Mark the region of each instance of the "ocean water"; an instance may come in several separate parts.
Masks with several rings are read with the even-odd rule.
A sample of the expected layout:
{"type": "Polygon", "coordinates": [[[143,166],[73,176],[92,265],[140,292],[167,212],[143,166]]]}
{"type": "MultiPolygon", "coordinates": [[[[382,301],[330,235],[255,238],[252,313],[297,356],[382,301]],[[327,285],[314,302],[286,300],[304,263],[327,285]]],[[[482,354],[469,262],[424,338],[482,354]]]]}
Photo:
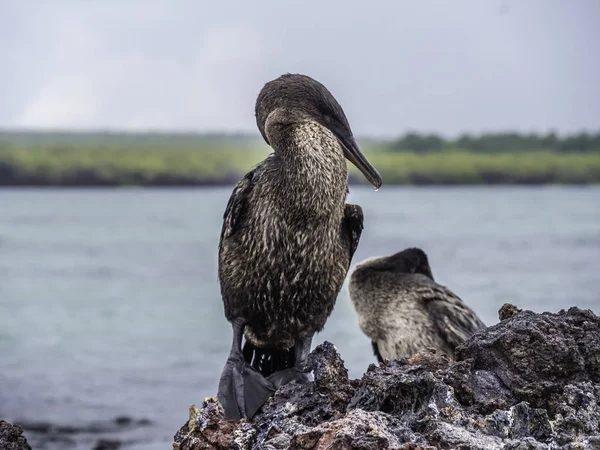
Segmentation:
{"type": "MultiPolygon", "coordinates": [[[[187,419],[188,407],[215,393],[217,381],[230,346],[231,330],[224,318],[217,280],[217,248],[222,216],[231,189],[123,189],[57,190],[20,189],[0,190],[0,418],[27,424],[25,435],[35,449],[92,449],[98,439],[117,439],[124,443],[122,448],[155,450],[169,448],[174,434],[187,419]]],[[[389,254],[410,246],[421,246],[428,254],[437,281],[450,287],[490,325],[497,322],[497,311],[505,301],[536,311],[555,311],[575,305],[600,313],[600,187],[438,188],[385,187],[378,192],[354,186],[348,200],[363,205],[366,225],[354,263],[369,256],[389,254]]],[[[345,286],[323,333],[318,335],[314,344],[328,340],[336,345],[353,377],[359,377],[373,359],[369,340],[360,332],[345,286]]]]}

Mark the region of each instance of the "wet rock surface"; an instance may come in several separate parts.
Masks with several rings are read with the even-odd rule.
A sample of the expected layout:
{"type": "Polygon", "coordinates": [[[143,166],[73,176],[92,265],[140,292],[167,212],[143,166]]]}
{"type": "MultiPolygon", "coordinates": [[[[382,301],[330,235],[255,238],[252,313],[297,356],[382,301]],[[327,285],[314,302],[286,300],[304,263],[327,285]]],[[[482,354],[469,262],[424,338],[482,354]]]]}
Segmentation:
{"type": "Polygon", "coordinates": [[[251,421],[227,422],[215,397],[206,399],[200,408],[190,407],[190,420],[175,434],[173,447],[180,450],[219,449],[370,450],[383,449],[456,449],[551,450],[600,449],[600,319],[590,311],[574,308],[556,313],[537,314],[505,304],[500,312],[502,322],[477,333],[457,350],[457,362],[453,363],[431,350],[423,351],[407,360],[393,361],[379,366],[371,365],[360,380],[350,380],[342,361],[334,346],[327,342],[317,347],[310,355],[309,366],[315,375],[315,382],[301,385],[293,383],[280,388],[251,421]]]}
{"type": "Polygon", "coordinates": [[[23,428],[18,425],[14,425],[0,419],[0,450],[31,450],[31,448],[23,434],[23,428]]]}

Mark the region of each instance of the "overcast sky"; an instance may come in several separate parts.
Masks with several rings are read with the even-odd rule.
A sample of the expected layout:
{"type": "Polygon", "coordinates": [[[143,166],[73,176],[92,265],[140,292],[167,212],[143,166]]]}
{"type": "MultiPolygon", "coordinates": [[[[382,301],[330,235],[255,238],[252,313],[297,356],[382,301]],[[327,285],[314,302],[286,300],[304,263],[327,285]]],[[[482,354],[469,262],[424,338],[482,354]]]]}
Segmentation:
{"type": "Polygon", "coordinates": [[[600,0],[451,0],[360,0],[301,0],[219,1],[181,0],[0,0],[0,127],[57,128],[135,130],[254,131],[253,103],[263,83],[287,71],[309,74],[325,84],[340,101],[356,135],[395,135],[410,129],[454,135],[464,131],[475,132],[512,129],[528,131],[600,129],[600,0]]]}

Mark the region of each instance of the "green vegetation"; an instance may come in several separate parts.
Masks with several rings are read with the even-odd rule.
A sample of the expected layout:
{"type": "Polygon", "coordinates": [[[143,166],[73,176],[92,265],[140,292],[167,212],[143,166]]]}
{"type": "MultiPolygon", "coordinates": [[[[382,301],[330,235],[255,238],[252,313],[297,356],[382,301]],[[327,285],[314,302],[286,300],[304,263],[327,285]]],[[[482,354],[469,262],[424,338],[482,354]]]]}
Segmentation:
{"type": "Polygon", "coordinates": [[[566,153],[579,152],[600,152],[600,133],[592,134],[584,132],[560,138],[553,132],[543,135],[534,134],[502,133],[489,133],[478,136],[473,136],[465,134],[456,139],[444,139],[439,136],[431,134],[419,134],[411,132],[389,144],[389,149],[399,151],[432,152],[453,149],[481,153],[493,153],[521,151],[526,152],[542,150],[566,153]]]}
{"type": "MultiPolygon", "coordinates": [[[[61,133],[0,132],[0,185],[9,186],[31,185],[44,186],[83,186],[150,185],[163,186],[232,184],[269,153],[270,149],[259,138],[240,135],[61,133]]],[[[581,134],[560,139],[553,134],[545,136],[506,134],[490,134],[477,137],[463,136],[455,140],[444,140],[438,136],[410,133],[400,139],[389,142],[365,141],[361,145],[368,157],[380,171],[386,184],[539,184],[546,183],[587,184],[600,182],[600,135],[581,134]]],[[[363,177],[352,167],[352,181],[364,183],[363,177]]]]}

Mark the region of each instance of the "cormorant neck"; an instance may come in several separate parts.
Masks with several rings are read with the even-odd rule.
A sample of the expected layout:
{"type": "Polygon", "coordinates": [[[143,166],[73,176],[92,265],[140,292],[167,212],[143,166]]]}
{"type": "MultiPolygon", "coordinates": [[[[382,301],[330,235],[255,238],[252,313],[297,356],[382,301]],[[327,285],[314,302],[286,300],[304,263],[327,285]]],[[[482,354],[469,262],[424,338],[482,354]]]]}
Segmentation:
{"type": "Polygon", "coordinates": [[[348,174],[346,160],[341,145],[331,131],[315,122],[303,122],[287,127],[273,139],[270,135],[270,141],[277,158],[281,162],[279,166],[280,188],[285,190],[289,198],[294,197],[293,204],[304,210],[308,208],[317,211],[330,212],[334,209],[343,210],[346,194],[348,174]]]}

